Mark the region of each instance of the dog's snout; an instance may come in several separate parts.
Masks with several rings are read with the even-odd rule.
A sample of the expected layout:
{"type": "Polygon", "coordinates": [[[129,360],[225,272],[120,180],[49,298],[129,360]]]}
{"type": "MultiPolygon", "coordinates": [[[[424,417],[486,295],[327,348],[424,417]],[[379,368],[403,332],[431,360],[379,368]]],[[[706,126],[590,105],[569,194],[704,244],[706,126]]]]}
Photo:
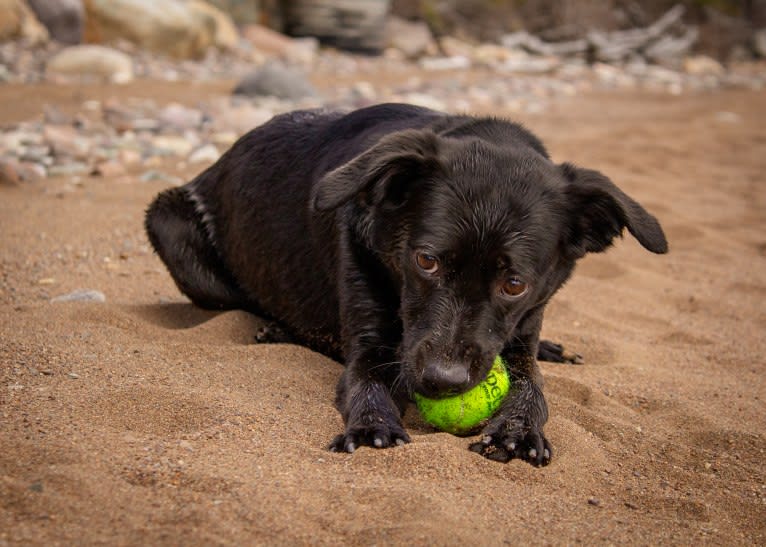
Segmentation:
{"type": "Polygon", "coordinates": [[[433,362],[426,366],[421,377],[421,381],[424,394],[432,396],[459,393],[465,390],[469,383],[470,378],[468,368],[456,364],[448,365],[441,362],[433,362]]]}

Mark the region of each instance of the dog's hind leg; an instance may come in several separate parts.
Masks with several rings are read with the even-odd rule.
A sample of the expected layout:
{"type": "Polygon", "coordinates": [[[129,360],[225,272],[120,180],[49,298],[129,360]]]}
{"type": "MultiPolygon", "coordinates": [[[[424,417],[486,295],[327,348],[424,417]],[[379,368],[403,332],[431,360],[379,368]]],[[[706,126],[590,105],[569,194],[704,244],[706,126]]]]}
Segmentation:
{"type": "Polygon", "coordinates": [[[584,361],[582,355],[566,350],[562,345],[546,340],[540,340],[538,348],[538,353],[537,357],[538,361],[542,361],[558,363],[579,364],[583,364],[584,361]]]}
{"type": "Polygon", "coordinates": [[[145,226],[150,242],[165,264],[179,289],[191,299],[194,304],[207,309],[231,309],[238,308],[251,309],[247,298],[225,266],[212,240],[204,213],[194,198],[193,190],[186,186],[162,191],[151,204],[146,213],[145,226]]]}

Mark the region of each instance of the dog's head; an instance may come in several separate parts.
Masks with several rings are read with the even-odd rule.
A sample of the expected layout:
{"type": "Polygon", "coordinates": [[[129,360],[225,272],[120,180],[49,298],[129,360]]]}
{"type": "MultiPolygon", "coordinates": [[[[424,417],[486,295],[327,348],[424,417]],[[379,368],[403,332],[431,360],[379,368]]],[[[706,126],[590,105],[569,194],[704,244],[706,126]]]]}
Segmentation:
{"type": "Polygon", "coordinates": [[[412,389],[431,397],[465,391],[483,379],[503,346],[519,337],[525,318],[537,313],[571,274],[575,261],[589,252],[603,252],[626,227],[646,249],[656,253],[667,252],[667,243],[658,221],[601,174],[569,164],[555,165],[533,143],[503,148],[476,137],[450,138],[425,130],[409,130],[384,137],[377,145],[326,175],[315,188],[313,202],[315,210],[332,210],[344,205],[350,231],[378,256],[399,286],[399,313],[404,329],[400,352],[403,372],[412,389]]]}

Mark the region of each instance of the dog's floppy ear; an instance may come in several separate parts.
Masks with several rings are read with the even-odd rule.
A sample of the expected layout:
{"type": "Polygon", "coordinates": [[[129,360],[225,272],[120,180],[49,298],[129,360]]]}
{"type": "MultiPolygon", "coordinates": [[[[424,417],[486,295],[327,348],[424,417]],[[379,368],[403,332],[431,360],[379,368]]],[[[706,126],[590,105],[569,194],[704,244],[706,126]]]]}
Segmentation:
{"type": "Polygon", "coordinates": [[[596,171],[577,167],[568,163],[560,166],[569,183],[565,190],[569,217],[566,243],[574,256],[580,257],[589,252],[601,252],[611,245],[614,238],[621,235],[623,228],[627,227],[629,231],[647,250],[660,254],[668,252],[668,245],[663,231],[657,220],[640,205],[621,190],[604,175],[596,171]]]}
{"type": "Polygon", "coordinates": [[[312,201],[314,210],[327,211],[339,207],[361,192],[365,192],[365,202],[369,205],[377,205],[383,202],[393,205],[399,205],[405,200],[411,185],[416,179],[427,177],[440,169],[439,155],[439,138],[434,132],[426,130],[406,130],[385,136],[371,148],[326,174],[322,178],[315,187],[312,201]]]}

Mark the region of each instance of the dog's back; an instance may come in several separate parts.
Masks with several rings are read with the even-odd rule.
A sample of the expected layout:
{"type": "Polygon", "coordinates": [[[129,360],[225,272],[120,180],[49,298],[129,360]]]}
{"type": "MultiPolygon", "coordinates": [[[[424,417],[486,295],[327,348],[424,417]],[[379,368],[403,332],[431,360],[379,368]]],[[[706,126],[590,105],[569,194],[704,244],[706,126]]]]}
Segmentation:
{"type": "Polygon", "coordinates": [[[315,214],[310,209],[312,187],[324,174],[354,158],[377,143],[383,136],[403,130],[428,128],[447,137],[459,139],[469,136],[503,146],[524,146],[546,155],[543,145],[521,126],[502,120],[448,115],[420,107],[401,104],[382,104],[346,113],[323,110],[305,110],[283,114],[244,135],[212,166],[184,186],[161,193],[147,212],[146,226],[149,237],[182,292],[205,308],[244,308],[279,320],[306,341],[337,339],[339,330],[336,271],[338,246],[334,214],[315,214]]]}
{"type": "Polygon", "coordinates": [[[161,193],[147,211],[146,226],[151,242],[169,269],[179,288],[197,304],[207,308],[243,308],[278,319],[308,341],[337,338],[339,332],[336,289],[337,239],[333,215],[311,215],[309,209],[312,184],[326,172],[344,163],[371,146],[384,135],[404,129],[425,126],[445,115],[424,108],[390,104],[370,107],[347,114],[322,110],[305,110],[283,114],[244,135],[212,166],[186,185],[161,193]]]}

